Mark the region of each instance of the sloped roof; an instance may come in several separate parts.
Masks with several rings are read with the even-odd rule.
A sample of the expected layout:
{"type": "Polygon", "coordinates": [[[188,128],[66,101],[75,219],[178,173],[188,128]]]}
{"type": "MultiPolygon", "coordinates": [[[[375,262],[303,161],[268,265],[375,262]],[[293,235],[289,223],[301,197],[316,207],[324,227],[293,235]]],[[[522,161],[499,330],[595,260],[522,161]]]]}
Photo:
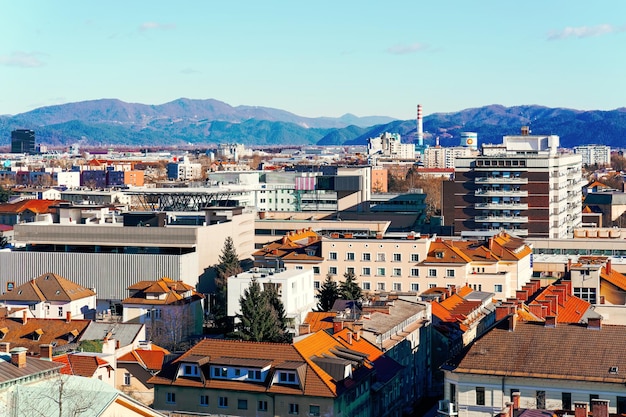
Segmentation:
{"type": "Polygon", "coordinates": [[[11,355],[6,353],[0,353],[0,383],[3,383],[33,375],[36,375],[58,369],[63,365],[49,361],[26,356],[26,367],[19,368],[11,363],[11,355]]]}
{"type": "Polygon", "coordinates": [[[8,318],[2,318],[0,321],[0,328],[8,328],[8,331],[1,342],[8,342],[13,346],[25,347],[32,353],[39,354],[41,344],[52,344],[59,346],[67,344],[70,340],[74,340],[74,336],[69,337],[74,330],[79,334],[84,332],[91,322],[90,320],[82,320],[72,319],[69,322],[63,319],[48,319],[28,318],[24,325],[22,319],[8,318]],[[42,333],[37,340],[35,330],[42,329],[42,333]]]}
{"type": "Polygon", "coordinates": [[[27,199],[11,203],[0,204],[0,213],[7,214],[19,214],[28,210],[36,214],[50,213],[52,210],[49,208],[59,204],[65,200],[51,200],[31,199],[27,199]]]}
{"type": "Polygon", "coordinates": [[[110,338],[119,341],[121,347],[127,346],[133,343],[137,338],[144,325],[143,324],[127,323],[116,323],[94,322],[90,322],[80,339],[80,341],[87,340],[103,340],[108,334],[110,338]]]}
{"type": "Polygon", "coordinates": [[[28,282],[17,287],[12,291],[8,291],[0,296],[0,300],[17,302],[21,301],[25,302],[32,301],[38,302],[49,301],[63,301],[68,302],[88,297],[96,296],[95,292],[54,273],[48,272],[28,282]]]}
{"type": "Polygon", "coordinates": [[[208,389],[226,389],[242,391],[262,392],[325,397],[334,397],[335,393],[325,382],[319,374],[315,372],[294,346],[290,344],[255,342],[248,342],[232,340],[204,339],[174,361],[166,366],[158,375],[151,378],[148,382],[154,384],[178,385],[204,387],[208,389]],[[184,362],[188,356],[198,356],[209,357],[209,363],[203,366],[208,366],[215,361],[219,362],[225,358],[253,359],[266,361],[274,367],[278,367],[287,362],[299,362],[306,366],[303,379],[304,383],[302,387],[280,384],[271,384],[267,381],[260,383],[254,383],[246,381],[215,379],[208,377],[203,380],[176,378],[176,371],[179,363],[184,362]]]}
{"type": "Polygon", "coordinates": [[[603,266],[600,274],[600,278],[614,285],[620,289],[626,291],[626,276],[613,269],[607,274],[605,265],[603,266]]]}
{"type": "Polygon", "coordinates": [[[165,349],[152,344],[150,349],[135,349],[125,354],[118,358],[117,362],[131,362],[139,364],[149,371],[160,371],[163,365],[163,360],[166,354],[171,353],[165,349]]]}
{"type": "Polygon", "coordinates": [[[610,382],[624,384],[626,380],[625,373],[612,374],[608,371],[613,367],[626,370],[626,357],[623,353],[626,349],[626,326],[602,325],[601,329],[595,330],[579,324],[560,324],[553,328],[547,327],[542,323],[518,322],[514,331],[509,331],[507,320],[503,320],[488,332],[473,342],[468,349],[447,363],[444,368],[455,372],[481,375],[516,377],[532,377],[578,381],[610,382]]]}
{"type": "Polygon", "coordinates": [[[81,376],[91,378],[99,368],[104,367],[113,368],[109,363],[98,356],[89,354],[89,355],[78,353],[71,353],[69,354],[65,354],[53,357],[52,360],[65,366],[60,370],[62,374],[81,376]]]}
{"type": "Polygon", "coordinates": [[[334,312],[308,312],[304,322],[310,325],[310,332],[314,333],[320,330],[324,330],[333,328],[333,319],[338,315],[334,312]]]}
{"type": "Polygon", "coordinates": [[[201,294],[196,292],[193,286],[187,284],[182,281],[176,281],[167,277],[163,277],[155,281],[140,281],[128,287],[128,289],[134,292],[131,296],[122,301],[123,304],[137,304],[164,305],[173,304],[181,301],[187,303],[199,300],[205,297],[201,294]],[[166,295],[164,298],[157,299],[151,298],[147,298],[147,294],[159,296],[166,295]],[[186,297],[183,295],[188,292],[192,292],[190,296],[186,297]]]}
{"type": "Polygon", "coordinates": [[[315,261],[320,261],[324,258],[317,255],[319,251],[319,243],[323,238],[310,228],[288,232],[279,240],[269,243],[259,250],[256,251],[251,255],[256,258],[279,258],[285,261],[304,261],[308,260],[315,261]],[[307,249],[311,247],[315,252],[315,254],[309,255],[307,249]]]}

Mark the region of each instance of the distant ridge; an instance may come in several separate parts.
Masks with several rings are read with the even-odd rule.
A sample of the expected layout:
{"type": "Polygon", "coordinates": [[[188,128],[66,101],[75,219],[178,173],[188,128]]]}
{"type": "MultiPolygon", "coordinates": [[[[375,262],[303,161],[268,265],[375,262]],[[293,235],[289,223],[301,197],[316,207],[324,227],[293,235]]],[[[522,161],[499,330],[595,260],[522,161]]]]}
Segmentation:
{"type": "MultiPolygon", "coordinates": [[[[10,140],[10,131],[17,128],[30,128],[36,131],[38,142],[52,146],[66,146],[75,143],[92,146],[126,145],[131,146],[172,146],[187,144],[202,146],[226,142],[234,142],[260,146],[275,145],[351,145],[366,144],[368,138],[377,136],[384,132],[401,133],[404,142],[415,142],[416,120],[403,121],[383,116],[358,117],[349,113],[337,118],[324,117],[314,118],[302,117],[284,110],[254,106],[231,106],[215,99],[197,100],[181,98],[158,106],[127,102],[115,99],[101,99],[44,107],[13,116],[0,116],[0,145],[7,145],[10,140]]],[[[481,143],[500,143],[503,135],[518,134],[522,125],[529,125],[534,134],[558,134],[561,138],[561,146],[568,147],[592,143],[606,144],[615,147],[621,147],[626,133],[626,107],[608,111],[588,111],[532,105],[509,107],[491,105],[457,112],[432,114],[424,118],[425,142],[432,146],[438,136],[441,146],[458,145],[461,131],[476,131],[481,143]]]]}

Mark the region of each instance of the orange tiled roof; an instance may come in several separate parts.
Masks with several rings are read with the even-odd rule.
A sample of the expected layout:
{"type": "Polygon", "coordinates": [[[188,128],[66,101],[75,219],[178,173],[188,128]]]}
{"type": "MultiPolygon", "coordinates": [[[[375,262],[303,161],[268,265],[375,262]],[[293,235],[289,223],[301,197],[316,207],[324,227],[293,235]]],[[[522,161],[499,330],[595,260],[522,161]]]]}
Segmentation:
{"type": "Polygon", "coordinates": [[[91,321],[73,319],[68,321],[61,319],[46,319],[28,318],[24,325],[22,319],[8,318],[2,318],[0,321],[0,328],[6,328],[10,331],[3,337],[2,342],[9,342],[11,346],[20,347],[24,347],[34,354],[39,354],[41,344],[52,344],[53,342],[58,346],[67,344],[72,340],[78,340],[80,337],[72,335],[73,330],[79,335],[84,332],[91,321]],[[35,331],[40,328],[43,332],[37,339],[35,331]]]}
{"type": "Polygon", "coordinates": [[[22,200],[14,203],[10,203],[0,204],[0,213],[9,214],[18,214],[23,212],[29,210],[37,214],[47,213],[51,212],[50,206],[58,205],[60,203],[64,200],[52,200],[30,199],[22,200]]]}
{"type": "Polygon", "coordinates": [[[620,289],[626,291],[626,276],[612,269],[608,275],[606,272],[606,267],[602,267],[600,278],[614,285],[620,289]]]}
{"type": "Polygon", "coordinates": [[[316,332],[320,330],[333,329],[333,320],[337,314],[333,312],[308,312],[304,322],[310,324],[310,332],[312,333],[316,332]]]}
{"type": "Polygon", "coordinates": [[[17,287],[12,291],[8,291],[4,294],[0,296],[0,300],[9,301],[65,301],[67,302],[94,296],[95,292],[56,274],[48,272],[28,282],[17,287]]]}
{"type": "Polygon", "coordinates": [[[193,287],[181,281],[175,281],[167,277],[163,277],[155,281],[140,281],[128,287],[128,289],[135,292],[129,297],[122,301],[123,304],[135,304],[164,305],[173,304],[179,301],[190,302],[198,300],[204,297],[202,294],[196,292],[193,287]],[[155,298],[147,298],[147,294],[157,294],[159,295],[166,294],[165,298],[153,299],[155,298]],[[188,298],[183,295],[191,290],[191,294],[188,298]]]}
{"type": "Polygon", "coordinates": [[[118,358],[118,362],[133,362],[138,363],[148,370],[153,371],[162,370],[164,356],[170,352],[165,349],[155,345],[151,345],[151,349],[135,349],[125,354],[118,358]]]}
{"type": "Polygon", "coordinates": [[[66,354],[54,357],[53,356],[53,361],[61,363],[65,365],[61,370],[61,373],[70,375],[74,375],[86,377],[93,377],[97,369],[103,367],[108,367],[112,368],[110,364],[96,355],[66,354]]]}

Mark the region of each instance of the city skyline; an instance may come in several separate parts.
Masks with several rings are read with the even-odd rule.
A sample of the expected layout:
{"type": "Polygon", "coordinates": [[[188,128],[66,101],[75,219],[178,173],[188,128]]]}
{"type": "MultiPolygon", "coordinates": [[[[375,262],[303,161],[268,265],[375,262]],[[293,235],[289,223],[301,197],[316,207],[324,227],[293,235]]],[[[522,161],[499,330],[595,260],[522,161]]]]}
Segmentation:
{"type": "Polygon", "coordinates": [[[0,34],[4,40],[0,50],[0,114],[19,114],[39,107],[100,98],[116,98],[130,103],[161,104],[181,97],[219,100],[229,104],[272,107],[309,117],[338,117],[348,112],[360,116],[388,116],[407,120],[415,117],[417,103],[423,103],[425,115],[493,104],[509,106],[531,104],[587,110],[609,110],[624,106],[626,84],[620,74],[625,60],[620,51],[626,36],[626,3],[611,0],[592,7],[585,1],[526,2],[509,4],[493,1],[471,3],[443,2],[423,3],[403,1],[386,4],[370,2],[258,3],[196,2],[174,6],[169,1],[87,3],[72,1],[57,3],[31,1],[5,3],[0,21],[0,34]]]}

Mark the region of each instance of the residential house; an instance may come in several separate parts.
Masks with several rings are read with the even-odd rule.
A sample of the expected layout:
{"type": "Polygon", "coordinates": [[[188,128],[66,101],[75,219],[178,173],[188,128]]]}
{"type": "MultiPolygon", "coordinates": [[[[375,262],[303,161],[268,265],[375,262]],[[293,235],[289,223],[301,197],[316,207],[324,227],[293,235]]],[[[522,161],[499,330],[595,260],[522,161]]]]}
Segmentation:
{"type": "Polygon", "coordinates": [[[319,275],[319,264],[324,260],[321,255],[322,237],[310,228],[287,232],[281,239],[266,245],[261,249],[253,253],[254,263],[254,267],[269,268],[302,269],[313,269],[319,275]]]}
{"type": "Polygon", "coordinates": [[[620,414],[626,412],[625,377],[622,370],[626,368],[626,357],[622,354],[626,346],[626,326],[603,325],[600,317],[589,317],[586,324],[562,324],[549,319],[542,323],[521,321],[514,312],[496,324],[491,330],[473,342],[468,348],[443,366],[445,377],[445,399],[455,404],[457,410],[463,409],[466,416],[493,416],[518,394],[520,406],[527,408],[568,411],[573,414],[575,402],[590,402],[599,398],[610,401],[607,412],[620,414]]]}
{"type": "Polygon", "coordinates": [[[140,347],[118,357],[116,365],[116,388],[126,393],[141,402],[147,405],[152,405],[154,398],[154,386],[148,380],[162,370],[165,358],[170,352],[152,343],[149,342],[140,344],[140,347]]]}
{"type": "Polygon", "coordinates": [[[293,344],[282,344],[211,339],[205,339],[177,359],[164,367],[163,371],[149,381],[155,385],[154,409],[182,412],[245,416],[273,415],[350,416],[401,416],[396,402],[399,380],[399,365],[385,356],[373,345],[362,341],[356,334],[345,332],[340,338],[335,338],[325,332],[317,332],[293,344]],[[379,391],[386,393],[386,398],[379,398],[378,403],[372,400],[379,391]],[[396,398],[389,395],[395,392],[396,398]]]}
{"type": "Polygon", "coordinates": [[[181,281],[175,281],[165,276],[155,281],[141,281],[128,287],[131,295],[122,301],[124,322],[136,322],[145,324],[148,339],[156,343],[173,348],[177,348],[178,344],[186,340],[192,335],[202,335],[204,314],[202,302],[205,296],[195,291],[194,287],[181,281]]]}
{"type": "MultiPolygon", "coordinates": [[[[26,311],[31,318],[63,318],[70,314],[73,319],[94,319],[96,310],[96,294],[93,290],[81,286],[57,274],[48,272],[17,287],[13,287],[14,283],[8,283],[6,292],[0,296],[0,304],[12,309],[26,311]]],[[[21,315],[20,311],[16,312],[21,315]]]]}
{"type": "MultiPolygon", "coordinates": [[[[72,375],[90,378],[95,378],[100,380],[115,388],[115,376],[114,367],[108,362],[96,354],[91,352],[85,352],[65,353],[60,355],[45,357],[42,351],[41,358],[51,360],[64,366],[60,371],[62,375],[72,375]]],[[[51,346],[48,351],[52,353],[51,346]]]]}

